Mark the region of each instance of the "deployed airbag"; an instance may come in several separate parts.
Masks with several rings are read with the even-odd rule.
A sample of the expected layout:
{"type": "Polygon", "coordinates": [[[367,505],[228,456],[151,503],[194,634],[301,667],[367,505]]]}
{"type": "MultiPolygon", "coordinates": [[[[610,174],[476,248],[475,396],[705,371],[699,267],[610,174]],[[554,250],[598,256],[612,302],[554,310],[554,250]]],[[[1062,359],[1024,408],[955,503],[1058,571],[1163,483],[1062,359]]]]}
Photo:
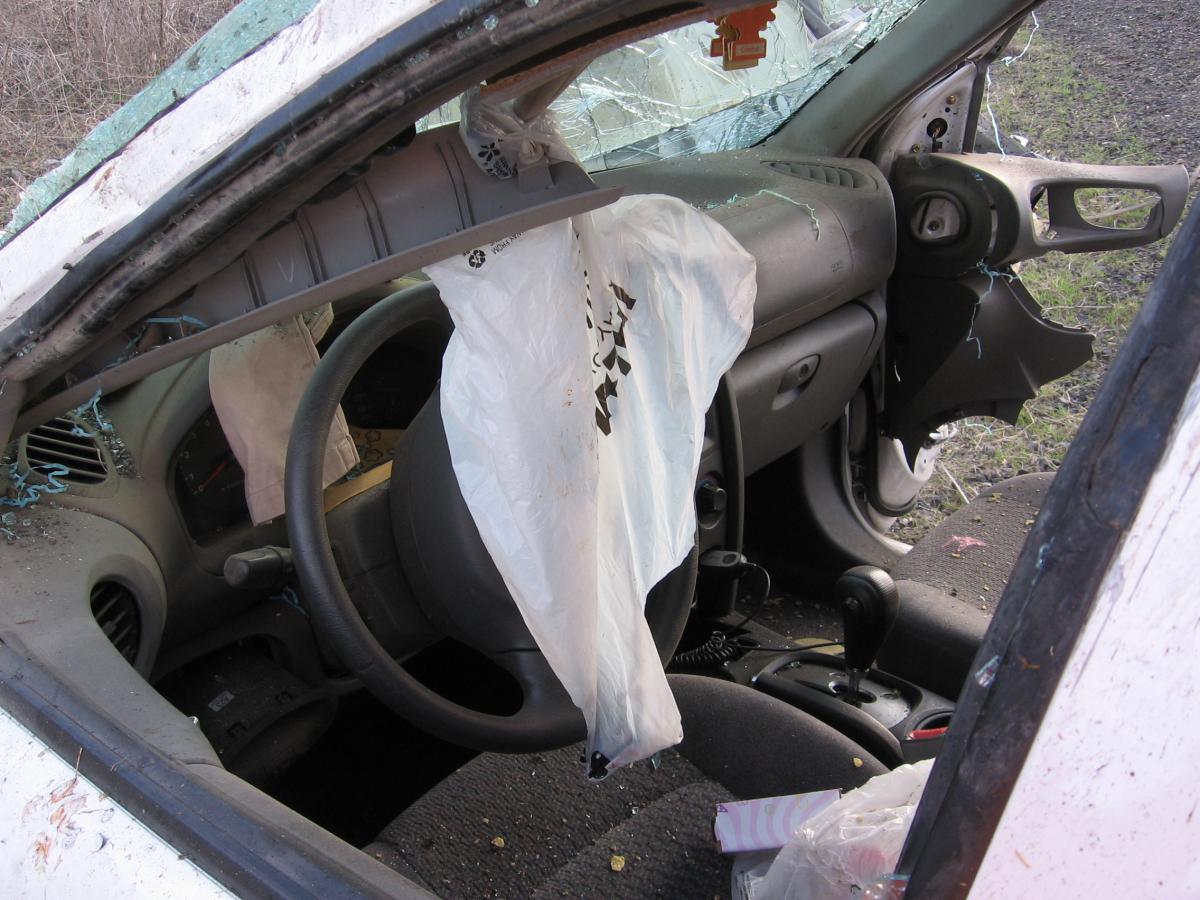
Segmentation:
{"type": "Polygon", "coordinates": [[[745,345],[752,325],[756,261],[718,223],[674,197],[634,196],[597,211],[532,230],[427,268],[456,324],[442,364],[441,408],[454,471],[481,536],[538,645],[588,723],[588,772],[593,778],[681,741],[680,718],[643,613],[647,592],[685,558],[695,542],[694,484],[702,446],[704,417],[719,380],[745,345]]]}

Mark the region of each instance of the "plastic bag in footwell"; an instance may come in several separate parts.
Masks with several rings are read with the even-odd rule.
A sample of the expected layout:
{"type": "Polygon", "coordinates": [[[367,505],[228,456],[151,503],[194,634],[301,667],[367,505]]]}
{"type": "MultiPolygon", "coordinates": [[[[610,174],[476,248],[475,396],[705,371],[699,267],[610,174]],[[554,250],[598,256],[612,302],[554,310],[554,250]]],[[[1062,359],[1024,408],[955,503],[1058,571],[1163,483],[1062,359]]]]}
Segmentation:
{"type": "Polygon", "coordinates": [[[806,820],[775,858],[763,879],[743,894],[775,900],[838,900],[855,897],[865,900],[903,896],[906,878],[893,874],[934,761],[922,760],[875,777],[806,820]]]}
{"type": "Polygon", "coordinates": [[[450,453],[460,488],[486,546],[542,652],[587,721],[589,772],[594,778],[677,743],[682,737],[679,714],[642,611],[648,591],[686,557],[695,542],[694,483],[702,447],[704,418],[722,373],[733,363],[749,336],[755,295],[755,260],[719,224],[676,198],[633,195],[601,210],[535,229],[427,268],[457,326],[442,363],[441,407],[450,453]]]}

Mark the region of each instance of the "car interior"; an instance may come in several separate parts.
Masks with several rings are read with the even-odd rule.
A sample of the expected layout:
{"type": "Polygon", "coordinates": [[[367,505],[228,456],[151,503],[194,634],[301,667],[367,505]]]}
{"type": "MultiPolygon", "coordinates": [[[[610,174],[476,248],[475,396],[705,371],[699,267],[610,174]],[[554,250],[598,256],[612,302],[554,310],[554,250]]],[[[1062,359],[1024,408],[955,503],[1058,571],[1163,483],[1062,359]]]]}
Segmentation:
{"type": "MultiPolygon", "coordinates": [[[[3,634],[152,752],[185,768],[236,810],[294,836],[320,860],[378,893],[451,896],[709,896],[729,890],[729,862],[713,848],[712,817],[716,802],[858,786],[874,775],[937,753],[987,626],[1053,474],[1021,475],[961,508],[912,548],[888,536],[890,525],[914,505],[954,420],[980,414],[1014,422],[1025,399],[1091,358],[1091,336],[1045,318],[1013,266],[1038,255],[1135,246],[1165,237],[1180,218],[1188,189],[1180,168],[1091,166],[991,153],[977,136],[986,68],[1017,30],[1028,4],[1000,4],[986,22],[947,25],[923,5],[905,17],[890,3],[860,5],[872,26],[851,46],[811,3],[779,5],[808,11],[809,38],[844,53],[843,71],[793,109],[774,95],[754,107],[768,131],[716,149],[680,125],[579,161],[542,161],[508,181],[484,173],[463,146],[457,123],[430,117],[404,129],[271,220],[246,226],[167,275],[33,382],[6,456],[11,483],[3,520],[3,634]],[[423,265],[610,202],[620,193],[676,196],[717,220],[756,258],[758,290],[751,338],[712,400],[695,484],[696,548],[648,597],[645,613],[684,720],[684,743],[594,784],[583,777],[583,721],[527,632],[459,494],[438,410],[439,366],[454,325],[423,265]],[[210,357],[226,342],[329,303],[333,316],[292,426],[284,483],[286,515],[253,525],[242,467],[210,394],[210,357]],[[1155,201],[1138,227],[1112,230],[1087,220],[1084,196],[1094,188],[1150,192],[1155,201]],[[339,404],[361,462],[326,488],[321,461],[339,404]],[[875,72],[889,69],[904,86],[855,107],[875,72]],[[935,59],[913,59],[940,29],[935,59]]],[[[679,5],[668,16],[633,18],[489,74],[484,94],[521,105],[529,118],[582,91],[606,55],[710,25],[707,10],[679,5]]],[[[425,115],[463,89],[453,84],[425,103],[425,115]]]]}

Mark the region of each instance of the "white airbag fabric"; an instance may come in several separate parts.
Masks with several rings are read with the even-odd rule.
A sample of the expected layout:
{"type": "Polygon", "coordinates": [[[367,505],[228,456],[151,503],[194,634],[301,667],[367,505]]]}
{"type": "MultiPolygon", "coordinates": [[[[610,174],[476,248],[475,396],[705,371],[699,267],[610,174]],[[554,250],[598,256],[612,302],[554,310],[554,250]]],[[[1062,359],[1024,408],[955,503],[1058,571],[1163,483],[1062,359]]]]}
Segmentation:
{"type": "Polygon", "coordinates": [[[747,342],[755,297],[755,261],[722,226],[681,201],[663,196],[633,196],[594,212],[538,228],[427,268],[457,326],[442,363],[441,408],[454,470],[472,516],[530,631],[587,722],[589,767],[596,773],[644,758],[682,740],[679,714],[642,611],[648,591],[685,558],[695,542],[694,484],[702,447],[704,418],[720,377],[747,342]]]}

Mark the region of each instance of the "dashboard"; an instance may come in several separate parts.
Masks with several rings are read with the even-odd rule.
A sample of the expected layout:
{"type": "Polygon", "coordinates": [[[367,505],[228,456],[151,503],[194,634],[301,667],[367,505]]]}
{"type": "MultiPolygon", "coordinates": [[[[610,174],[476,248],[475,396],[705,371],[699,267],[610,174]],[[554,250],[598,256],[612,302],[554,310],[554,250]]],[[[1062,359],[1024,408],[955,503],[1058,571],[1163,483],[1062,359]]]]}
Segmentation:
{"type": "MultiPolygon", "coordinates": [[[[896,223],[892,193],[878,168],[863,160],[798,157],[765,145],[748,150],[674,159],[594,174],[599,187],[619,187],[628,193],[664,193],[684,200],[719,221],[756,259],[758,267],[754,326],[747,348],[728,375],[739,414],[744,470],[736,473],[714,470],[701,474],[718,482],[746,476],[797,447],[804,439],[836,418],[860,382],[882,338],[885,312],[878,290],[893,271],[896,252],[896,223]]],[[[451,328],[448,318],[443,327],[398,336],[368,360],[344,396],[342,406],[366,468],[386,461],[397,438],[437,384],[441,355],[451,328]]],[[[204,409],[180,441],[172,479],[175,498],[189,535],[198,545],[212,544],[249,519],[241,495],[245,477],[229,450],[214,413],[204,409]]],[[[398,156],[375,159],[368,173],[342,190],[375,192],[407,175],[398,156]]],[[[305,208],[305,220],[324,221],[323,235],[340,221],[332,197],[305,208]]],[[[343,310],[323,342],[327,346],[353,318],[355,309],[343,310]]],[[[243,282],[222,277],[206,290],[249,291],[243,282]]],[[[256,244],[244,254],[249,260],[258,252],[256,244]]]]}
{"type": "MultiPolygon", "coordinates": [[[[743,479],[792,451],[839,416],[863,380],[882,340],[886,311],[879,291],[895,265],[896,223],[891,191],[876,167],[860,160],[779,159],[777,150],[759,149],[653,163],[595,175],[602,187],[621,186],[627,193],[663,193],[679,197],[721,222],[756,259],[758,292],[753,330],[747,347],[727,375],[707,427],[698,491],[702,538],[707,547],[739,542],[742,514],[734,496],[743,479]]],[[[113,467],[104,484],[76,485],[55,500],[121,524],[145,543],[159,563],[171,607],[163,642],[167,646],[217,627],[262,598],[232,595],[220,574],[229,554],[288,541],[282,520],[252,527],[244,497],[244,476],[212,407],[208,389],[208,356],[204,354],[151,376],[102,401],[104,409],[141,474],[133,478],[113,467]]],[[[388,460],[397,439],[436,386],[451,325],[448,315],[443,323],[427,323],[389,341],[367,361],[345,393],[342,404],[365,470],[388,460]]],[[[379,294],[341,301],[322,350],[379,294]]]]}

